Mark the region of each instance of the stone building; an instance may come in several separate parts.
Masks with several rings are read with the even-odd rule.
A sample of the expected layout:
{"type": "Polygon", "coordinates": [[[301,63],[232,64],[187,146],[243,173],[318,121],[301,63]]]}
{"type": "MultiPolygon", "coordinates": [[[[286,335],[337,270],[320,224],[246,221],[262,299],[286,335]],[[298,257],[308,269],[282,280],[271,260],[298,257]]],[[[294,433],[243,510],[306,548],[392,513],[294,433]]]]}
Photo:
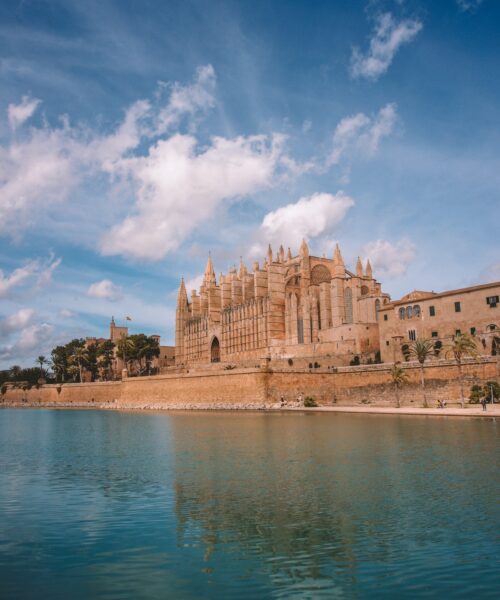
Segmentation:
{"type": "Polygon", "coordinates": [[[423,291],[413,291],[399,300],[381,305],[379,316],[381,357],[384,362],[391,362],[404,359],[404,347],[417,338],[435,339],[437,350],[448,344],[457,333],[467,333],[474,336],[477,340],[478,351],[485,355],[500,353],[500,282],[486,284],[438,293],[423,291]]]}
{"type": "Polygon", "coordinates": [[[310,255],[307,243],[303,240],[298,256],[292,256],[290,248],[286,254],[282,246],[274,257],[270,246],[262,267],[257,261],[250,272],[241,261],[238,270],[234,267],[217,282],[211,257],[209,257],[200,291],[193,290],[189,299],[183,279],[180,284],[177,301],[175,362],[178,367],[220,362],[237,364],[256,363],[262,358],[285,359],[330,357],[329,363],[338,365],[349,364],[355,355],[364,360],[373,359],[380,346],[377,317],[379,308],[391,298],[381,290],[381,285],[373,277],[369,261],[364,268],[359,257],[354,273],[345,267],[338,244],[332,259],[310,255]]]}

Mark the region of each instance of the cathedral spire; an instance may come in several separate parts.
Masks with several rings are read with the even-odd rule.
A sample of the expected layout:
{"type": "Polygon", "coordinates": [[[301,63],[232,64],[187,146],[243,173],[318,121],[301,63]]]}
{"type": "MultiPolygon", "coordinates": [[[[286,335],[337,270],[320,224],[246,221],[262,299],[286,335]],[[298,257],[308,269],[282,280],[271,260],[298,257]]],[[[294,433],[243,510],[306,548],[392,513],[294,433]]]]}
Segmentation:
{"type": "Polygon", "coordinates": [[[309,248],[307,243],[303,237],[299,253],[301,257],[308,257],[309,255],[309,248]]]}
{"type": "Polygon", "coordinates": [[[278,255],[279,261],[280,263],[284,262],[285,256],[283,245],[280,245],[278,255]]]}
{"type": "Polygon", "coordinates": [[[356,266],[356,275],[359,277],[363,277],[363,269],[361,260],[359,256],[358,255],[356,266]]]}
{"type": "Polygon", "coordinates": [[[210,251],[209,254],[208,259],[204,275],[204,282],[205,286],[216,283],[216,280],[215,273],[211,256],[211,255],[210,251]]]}
{"type": "Polygon", "coordinates": [[[187,304],[188,300],[184,279],[182,276],[178,291],[177,300],[177,305],[180,306],[186,304],[187,304]]]}
{"type": "Polygon", "coordinates": [[[288,247],[287,256],[287,260],[292,260],[292,255],[290,247],[288,247]]]}
{"type": "Polygon", "coordinates": [[[247,272],[246,266],[244,264],[241,255],[240,258],[239,268],[238,275],[241,280],[247,272]]]}
{"type": "Polygon", "coordinates": [[[340,248],[338,243],[337,243],[335,248],[333,260],[335,266],[344,266],[344,262],[341,253],[340,248]]]}
{"type": "Polygon", "coordinates": [[[372,279],[373,277],[372,269],[371,264],[369,259],[367,259],[365,273],[368,278],[372,279]]]}
{"type": "Polygon", "coordinates": [[[272,249],[271,244],[269,244],[267,254],[267,264],[271,264],[273,261],[272,249]]]}

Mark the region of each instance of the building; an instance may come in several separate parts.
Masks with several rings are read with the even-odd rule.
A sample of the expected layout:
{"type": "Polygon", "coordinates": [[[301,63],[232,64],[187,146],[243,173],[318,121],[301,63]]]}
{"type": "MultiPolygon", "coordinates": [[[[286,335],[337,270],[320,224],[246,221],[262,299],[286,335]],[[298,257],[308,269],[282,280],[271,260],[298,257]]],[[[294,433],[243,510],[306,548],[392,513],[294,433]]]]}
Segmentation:
{"type": "Polygon", "coordinates": [[[270,246],[262,267],[256,261],[250,273],[241,260],[238,271],[235,266],[225,275],[221,274],[217,282],[211,257],[209,257],[200,291],[193,290],[189,300],[183,279],[180,284],[177,301],[175,361],[177,366],[186,366],[220,362],[242,364],[255,362],[262,358],[283,359],[330,357],[329,363],[339,365],[349,364],[355,356],[364,361],[374,360],[379,348],[378,310],[391,298],[381,290],[381,284],[374,279],[369,261],[364,268],[359,257],[354,273],[346,268],[338,244],[332,259],[310,255],[307,243],[303,240],[298,256],[292,256],[290,249],[286,255],[282,245],[275,257],[270,246]]]}
{"type": "Polygon", "coordinates": [[[384,362],[391,362],[404,359],[405,346],[417,338],[435,339],[437,351],[449,342],[458,333],[467,333],[477,338],[478,351],[485,355],[496,354],[500,349],[500,282],[492,283],[438,293],[415,290],[397,301],[387,303],[381,306],[379,316],[381,357],[384,362]]]}
{"type": "MultiPolygon", "coordinates": [[[[121,339],[128,337],[129,333],[128,327],[124,326],[117,326],[113,316],[110,321],[109,334],[109,338],[86,337],[85,344],[87,348],[93,344],[98,344],[110,340],[114,343],[114,357],[111,368],[113,379],[120,379],[122,375],[122,371],[125,367],[124,361],[117,356],[118,344],[121,339]]],[[[163,368],[170,367],[175,365],[175,346],[162,346],[160,342],[160,335],[151,335],[158,343],[160,350],[160,355],[154,358],[151,364],[151,368],[158,372],[163,368]]],[[[85,371],[84,378],[87,382],[91,380],[91,374],[85,371]]]]}

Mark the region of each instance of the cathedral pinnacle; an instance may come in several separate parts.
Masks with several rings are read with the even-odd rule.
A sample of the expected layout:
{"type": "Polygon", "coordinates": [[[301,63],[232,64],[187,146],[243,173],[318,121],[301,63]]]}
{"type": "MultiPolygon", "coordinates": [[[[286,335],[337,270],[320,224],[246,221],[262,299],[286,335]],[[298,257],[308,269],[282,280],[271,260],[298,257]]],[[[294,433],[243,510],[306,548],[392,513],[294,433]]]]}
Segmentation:
{"type": "Polygon", "coordinates": [[[177,302],[178,306],[182,304],[187,303],[187,294],[184,279],[182,276],[178,291],[177,302]]]}
{"type": "Polygon", "coordinates": [[[309,248],[307,243],[304,238],[302,241],[299,252],[300,256],[304,257],[308,257],[309,255],[309,248]]]}
{"type": "Polygon", "coordinates": [[[335,266],[344,266],[344,264],[340,249],[339,244],[337,243],[335,248],[333,260],[335,266]]]}
{"type": "Polygon", "coordinates": [[[272,249],[271,244],[269,244],[267,254],[267,263],[268,265],[272,263],[273,261],[272,249]]]}
{"type": "Polygon", "coordinates": [[[369,259],[367,259],[365,273],[367,277],[371,279],[373,276],[371,264],[369,259]]]}
{"type": "Polygon", "coordinates": [[[356,275],[359,277],[363,277],[363,269],[361,260],[359,256],[358,257],[356,265],[356,275]]]}
{"type": "Polygon", "coordinates": [[[211,284],[215,284],[216,280],[215,273],[211,256],[211,255],[210,251],[209,254],[208,259],[204,275],[204,284],[207,286],[211,284]]]}

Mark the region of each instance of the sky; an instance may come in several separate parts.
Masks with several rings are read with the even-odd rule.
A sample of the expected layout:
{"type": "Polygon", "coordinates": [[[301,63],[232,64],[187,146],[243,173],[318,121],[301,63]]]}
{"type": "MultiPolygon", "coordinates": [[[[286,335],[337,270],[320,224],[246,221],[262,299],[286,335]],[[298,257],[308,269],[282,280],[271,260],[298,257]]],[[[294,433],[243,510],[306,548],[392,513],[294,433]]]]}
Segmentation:
{"type": "Polygon", "coordinates": [[[495,0],[330,0],[92,1],[0,1],[0,367],[33,366],[35,357],[75,337],[106,336],[112,315],[120,325],[128,315],[131,333],[161,334],[162,344],[173,344],[176,292],[182,275],[190,288],[198,286],[210,251],[218,274],[243,258],[248,266],[264,257],[269,242],[276,251],[281,243],[295,254],[303,237],[309,242],[311,254],[331,256],[338,241],[347,265],[353,268],[358,255],[373,262],[374,275],[395,300],[413,289],[442,291],[500,279],[500,77],[500,3],[495,0]]]}

